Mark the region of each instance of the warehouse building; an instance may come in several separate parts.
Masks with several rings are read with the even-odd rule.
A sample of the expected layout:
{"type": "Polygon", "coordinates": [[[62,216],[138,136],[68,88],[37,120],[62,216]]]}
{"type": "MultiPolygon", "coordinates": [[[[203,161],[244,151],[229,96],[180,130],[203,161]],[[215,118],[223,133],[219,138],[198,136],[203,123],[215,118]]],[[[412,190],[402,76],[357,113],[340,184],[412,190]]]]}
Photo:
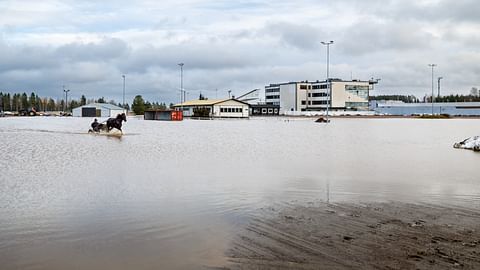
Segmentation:
{"type": "MultiPolygon", "coordinates": [[[[432,103],[409,103],[386,101],[374,101],[376,100],[370,102],[371,109],[375,111],[377,114],[406,116],[417,115],[427,115],[432,114],[432,103]]],[[[449,103],[433,103],[433,114],[444,114],[454,116],[480,116],[480,102],[453,102],[449,103]]]]}
{"type": "Polygon", "coordinates": [[[214,117],[223,118],[249,118],[249,104],[235,99],[210,99],[208,100],[194,100],[174,105],[174,109],[183,111],[183,116],[188,117],[197,117],[216,118],[214,117]]]}
{"type": "Polygon", "coordinates": [[[117,115],[125,112],[125,109],[122,108],[111,104],[105,103],[91,103],[73,109],[71,114],[75,117],[116,117],[117,115]]]}

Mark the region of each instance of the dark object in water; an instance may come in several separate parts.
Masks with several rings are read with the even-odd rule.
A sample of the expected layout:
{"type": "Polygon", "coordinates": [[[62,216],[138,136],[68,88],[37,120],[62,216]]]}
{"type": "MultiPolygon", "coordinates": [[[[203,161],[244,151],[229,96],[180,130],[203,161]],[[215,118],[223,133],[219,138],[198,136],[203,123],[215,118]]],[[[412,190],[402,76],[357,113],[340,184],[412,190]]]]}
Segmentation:
{"type": "Polygon", "coordinates": [[[315,122],[320,123],[329,123],[330,121],[330,120],[323,117],[318,118],[315,122]]]}
{"type": "Polygon", "coordinates": [[[125,112],[121,114],[118,114],[116,118],[109,118],[106,123],[108,132],[115,128],[121,131],[122,133],[122,122],[125,121],[125,122],[127,121],[125,112]]]}

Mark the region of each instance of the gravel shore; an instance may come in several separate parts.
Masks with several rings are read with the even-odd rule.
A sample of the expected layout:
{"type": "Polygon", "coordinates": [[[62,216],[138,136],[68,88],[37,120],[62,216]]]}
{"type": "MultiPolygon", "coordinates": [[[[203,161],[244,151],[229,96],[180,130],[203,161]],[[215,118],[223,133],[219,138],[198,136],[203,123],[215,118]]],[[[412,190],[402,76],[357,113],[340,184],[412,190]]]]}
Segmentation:
{"type": "Polygon", "coordinates": [[[253,219],[237,236],[227,254],[230,262],[224,269],[480,269],[480,212],[476,209],[469,209],[423,204],[389,203],[355,204],[340,204],[312,203],[305,206],[291,205],[285,206],[280,209],[263,209],[263,215],[253,219]]]}

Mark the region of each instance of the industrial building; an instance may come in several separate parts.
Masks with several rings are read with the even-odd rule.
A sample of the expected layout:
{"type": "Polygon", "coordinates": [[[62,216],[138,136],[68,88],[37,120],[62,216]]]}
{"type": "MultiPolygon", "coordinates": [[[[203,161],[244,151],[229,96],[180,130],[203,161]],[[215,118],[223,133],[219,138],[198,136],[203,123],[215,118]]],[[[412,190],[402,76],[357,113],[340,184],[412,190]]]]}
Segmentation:
{"type": "Polygon", "coordinates": [[[378,81],[371,80],[367,81],[353,80],[349,81],[345,81],[338,79],[329,79],[331,80],[310,82],[306,81],[271,84],[265,87],[265,100],[267,105],[276,105],[280,106],[280,113],[283,114],[290,111],[319,111],[328,109],[337,110],[368,110],[368,104],[369,92],[378,81]]]}
{"type": "Polygon", "coordinates": [[[174,109],[183,111],[183,116],[188,117],[225,118],[249,118],[249,104],[235,99],[209,99],[207,100],[194,100],[174,105],[174,109]]]}
{"type": "Polygon", "coordinates": [[[108,103],[91,103],[78,107],[74,108],[72,111],[72,115],[75,117],[116,117],[117,115],[125,112],[125,109],[122,108],[108,103]]]}
{"type": "MultiPolygon", "coordinates": [[[[370,102],[370,108],[378,114],[407,116],[416,115],[425,115],[432,114],[432,103],[406,103],[395,101],[374,101],[376,100],[370,102]]],[[[480,116],[480,102],[459,102],[453,103],[433,103],[433,114],[445,114],[453,116],[480,116]]]]}

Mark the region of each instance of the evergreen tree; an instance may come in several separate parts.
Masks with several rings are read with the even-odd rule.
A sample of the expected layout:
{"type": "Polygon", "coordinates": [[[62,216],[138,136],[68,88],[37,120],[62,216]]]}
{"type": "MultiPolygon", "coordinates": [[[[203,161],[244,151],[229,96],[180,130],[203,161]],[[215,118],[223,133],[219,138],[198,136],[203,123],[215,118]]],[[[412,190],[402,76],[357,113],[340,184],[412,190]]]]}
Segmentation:
{"type": "Polygon", "coordinates": [[[29,99],[29,103],[28,107],[35,107],[37,102],[36,101],[36,96],[34,92],[32,92],[29,99]]]}
{"type": "Polygon", "coordinates": [[[30,104],[29,103],[28,98],[26,93],[25,92],[21,95],[20,100],[21,104],[20,109],[28,109],[30,104]]]}
{"type": "Polygon", "coordinates": [[[80,106],[86,105],[87,104],[86,101],[86,97],[83,95],[82,94],[80,101],[80,106]]]}
{"type": "Polygon", "coordinates": [[[51,98],[49,98],[47,105],[47,110],[50,111],[54,111],[56,110],[56,106],[55,101],[51,98]]]}
{"type": "Polygon", "coordinates": [[[102,97],[98,99],[97,102],[98,103],[106,103],[105,99],[103,98],[105,97],[102,97]]]}
{"type": "Polygon", "coordinates": [[[12,109],[11,96],[9,92],[5,97],[4,95],[4,100],[3,107],[5,111],[11,111],[12,109]]]}
{"type": "Polygon", "coordinates": [[[132,103],[132,110],[135,114],[140,115],[144,114],[145,110],[145,102],[141,95],[136,95],[132,103]]]}

